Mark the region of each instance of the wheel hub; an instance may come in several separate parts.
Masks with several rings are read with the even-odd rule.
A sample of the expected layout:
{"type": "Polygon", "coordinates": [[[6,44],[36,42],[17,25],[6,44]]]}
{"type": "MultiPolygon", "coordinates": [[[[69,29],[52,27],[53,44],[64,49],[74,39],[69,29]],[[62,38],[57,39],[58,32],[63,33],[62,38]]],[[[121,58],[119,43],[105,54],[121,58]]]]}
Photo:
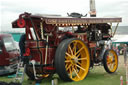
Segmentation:
{"type": "Polygon", "coordinates": [[[78,58],[76,57],[72,59],[74,60],[73,61],[76,63],[78,63],[78,58]]]}

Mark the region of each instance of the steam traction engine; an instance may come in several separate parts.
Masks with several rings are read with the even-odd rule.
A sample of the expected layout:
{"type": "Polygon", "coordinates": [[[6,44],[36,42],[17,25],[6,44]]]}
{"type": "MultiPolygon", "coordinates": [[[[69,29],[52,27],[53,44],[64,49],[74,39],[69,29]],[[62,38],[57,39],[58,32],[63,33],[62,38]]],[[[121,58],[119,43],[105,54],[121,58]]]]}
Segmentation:
{"type": "Polygon", "coordinates": [[[26,39],[24,40],[21,39],[20,43],[25,43],[25,48],[20,50],[24,53],[23,54],[22,57],[29,58],[29,60],[26,67],[26,73],[29,78],[33,80],[38,78],[42,78],[47,77],[55,73],[57,73],[62,80],[67,81],[79,81],[84,79],[87,75],[90,67],[93,67],[94,64],[97,64],[102,63],[107,73],[114,73],[116,70],[118,66],[118,57],[115,51],[112,49],[105,48],[105,42],[110,40],[113,35],[111,25],[113,23],[117,23],[121,22],[121,18],[96,18],[76,17],[68,17],[44,15],[33,15],[28,13],[20,14],[19,19],[18,19],[13,22],[12,23],[12,27],[15,28],[25,28],[25,35],[21,37],[26,39]],[[34,64],[31,62],[35,62],[34,64]]]}

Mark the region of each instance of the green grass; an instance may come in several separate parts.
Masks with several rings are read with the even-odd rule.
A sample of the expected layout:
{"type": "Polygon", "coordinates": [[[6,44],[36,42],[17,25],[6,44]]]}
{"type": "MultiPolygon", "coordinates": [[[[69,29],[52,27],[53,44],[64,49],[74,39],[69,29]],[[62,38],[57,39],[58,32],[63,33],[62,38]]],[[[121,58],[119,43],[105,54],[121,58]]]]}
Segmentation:
{"type": "MultiPolygon", "coordinates": [[[[113,74],[109,74],[104,70],[103,66],[94,66],[94,68],[89,71],[88,75],[84,80],[77,82],[65,82],[58,78],[58,85],[120,85],[120,76],[123,76],[124,80],[124,84],[126,80],[125,77],[125,68],[123,64],[123,56],[120,56],[119,59],[119,65],[117,70],[118,71],[113,74]]],[[[28,79],[26,75],[25,77],[25,81],[24,79],[23,85],[35,85],[34,82],[35,81],[26,80],[28,79]]],[[[48,78],[43,80],[42,81],[41,85],[51,85],[51,82],[52,78],[48,78]]],[[[2,77],[0,77],[0,81],[5,81],[10,82],[14,79],[10,78],[9,78],[6,76],[2,77]]]]}

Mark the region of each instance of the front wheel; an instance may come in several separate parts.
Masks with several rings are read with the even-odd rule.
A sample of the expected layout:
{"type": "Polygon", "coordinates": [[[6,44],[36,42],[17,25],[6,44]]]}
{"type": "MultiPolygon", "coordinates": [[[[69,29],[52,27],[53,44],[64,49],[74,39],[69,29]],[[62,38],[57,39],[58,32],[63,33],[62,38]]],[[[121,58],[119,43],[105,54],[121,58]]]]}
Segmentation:
{"type": "Polygon", "coordinates": [[[67,39],[63,41],[60,44],[57,49],[55,57],[55,64],[56,70],[59,75],[60,78],[65,81],[79,81],[84,79],[87,75],[89,70],[90,64],[90,60],[89,51],[87,46],[82,40],[73,38],[74,39],[67,39]]]}
{"type": "Polygon", "coordinates": [[[103,64],[106,71],[106,72],[110,73],[114,73],[117,69],[118,65],[118,58],[117,54],[114,50],[110,49],[108,50],[106,50],[106,51],[103,58],[103,64]]]}

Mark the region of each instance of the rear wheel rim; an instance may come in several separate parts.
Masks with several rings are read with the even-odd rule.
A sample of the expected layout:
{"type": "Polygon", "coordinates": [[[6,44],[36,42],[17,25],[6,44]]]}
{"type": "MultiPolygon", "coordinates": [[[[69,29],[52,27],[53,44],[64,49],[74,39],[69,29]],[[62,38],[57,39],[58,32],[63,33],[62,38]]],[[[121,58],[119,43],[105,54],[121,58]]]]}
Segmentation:
{"type": "Polygon", "coordinates": [[[65,57],[65,68],[67,72],[69,77],[70,77],[70,79],[74,81],[78,81],[82,80],[87,76],[90,64],[90,61],[88,49],[86,45],[80,40],[73,40],[68,46],[67,50],[65,54],[66,54],[65,57]]]}
{"type": "Polygon", "coordinates": [[[118,66],[118,58],[116,52],[112,50],[111,49],[108,53],[107,57],[106,61],[107,59],[107,66],[110,72],[115,72],[118,66]]]}

